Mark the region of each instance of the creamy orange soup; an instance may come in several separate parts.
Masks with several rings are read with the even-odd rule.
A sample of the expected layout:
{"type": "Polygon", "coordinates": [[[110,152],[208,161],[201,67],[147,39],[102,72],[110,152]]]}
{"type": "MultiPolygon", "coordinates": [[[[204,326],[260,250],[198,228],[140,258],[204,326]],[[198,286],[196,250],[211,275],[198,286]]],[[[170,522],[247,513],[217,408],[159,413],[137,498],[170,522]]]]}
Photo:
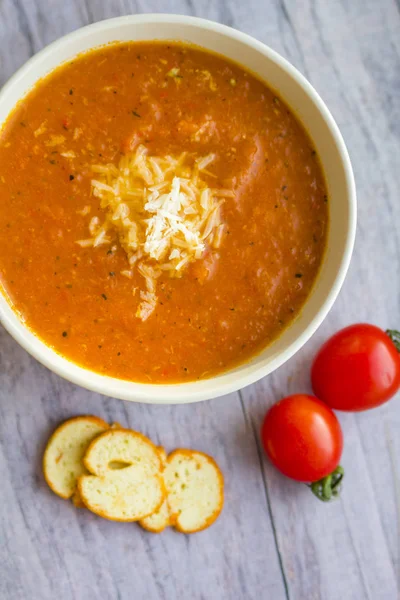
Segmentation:
{"type": "MultiPolygon", "coordinates": [[[[58,68],[38,84],[15,108],[0,135],[0,269],[2,285],[15,309],[39,338],[71,361],[102,374],[142,382],[178,382],[206,378],[248,360],[276,338],[299,313],[317,277],[325,247],[328,221],[327,192],[321,168],[312,143],[301,124],[277,94],[247,71],[221,57],[190,46],[150,42],[116,44],[91,51],[58,68]],[[87,228],[104,223],[107,211],[93,184],[93,165],[120,165],[142,147],[148,157],[180,157],[196,166],[202,157],[213,156],[201,175],[202,184],[212,190],[220,205],[218,226],[179,271],[163,271],[172,251],[158,261],[148,255],[146,264],[159,269],[152,298],[156,299],[147,318],[140,318],[140,308],[149,289],[138,267],[143,259],[143,239],[137,249],[138,262],[128,261],[129,253],[116,232],[107,232],[109,241],[93,247],[87,228]],[[87,247],[76,243],[89,238],[87,247]]],[[[148,221],[142,205],[130,213],[130,223],[140,216],[144,229],[148,221]]]]}

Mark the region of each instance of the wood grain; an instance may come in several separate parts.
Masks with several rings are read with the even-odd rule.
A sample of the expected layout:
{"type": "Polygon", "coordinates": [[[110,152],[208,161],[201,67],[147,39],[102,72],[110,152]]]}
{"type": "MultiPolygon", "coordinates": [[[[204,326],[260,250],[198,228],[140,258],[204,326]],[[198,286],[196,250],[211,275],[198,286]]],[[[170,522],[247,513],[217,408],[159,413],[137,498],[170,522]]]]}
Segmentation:
{"type": "Polygon", "coordinates": [[[398,197],[400,178],[400,8],[396,0],[270,0],[212,0],[0,0],[0,85],[36,51],[58,37],[85,24],[105,18],[137,12],[173,12],[207,17],[238,28],[271,45],[300,69],[322,95],[338,123],[348,146],[356,177],[359,201],[358,236],[350,273],[335,307],[313,339],[290,362],[260,383],[221,399],[192,406],[162,407],[135,405],[92,394],[56,377],[30,357],[1,329],[0,336],[0,598],[14,600],[147,598],[153,600],[196,599],[391,600],[400,597],[400,467],[400,420],[399,399],[377,410],[361,415],[339,415],[346,436],[343,460],[347,473],[343,498],[330,506],[317,503],[306,488],[281,477],[263,457],[257,433],[266,407],[288,392],[309,391],[309,366],[318,344],[337,328],[357,320],[372,321],[384,327],[400,324],[400,204],[398,197]],[[71,415],[91,412],[142,430],[169,450],[183,444],[211,453],[222,466],[226,479],[226,507],[219,521],[209,530],[190,537],[168,531],[159,536],[141,531],[139,527],[103,521],[52,496],[42,480],[40,465],[44,442],[54,425],[71,415]]]}

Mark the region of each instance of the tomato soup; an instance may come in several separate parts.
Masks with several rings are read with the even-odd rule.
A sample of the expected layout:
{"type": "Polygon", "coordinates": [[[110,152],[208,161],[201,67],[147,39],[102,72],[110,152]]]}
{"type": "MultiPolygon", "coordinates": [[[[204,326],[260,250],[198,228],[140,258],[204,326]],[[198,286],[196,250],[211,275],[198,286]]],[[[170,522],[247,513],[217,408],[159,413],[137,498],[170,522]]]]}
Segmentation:
{"type": "Polygon", "coordinates": [[[0,133],[0,275],[4,292],[24,322],[38,337],[64,357],[95,372],[137,382],[169,383],[208,378],[250,359],[279,336],[301,310],[315,282],[324,253],[328,224],[327,189],[315,148],[300,122],[278,95],[249,72],[222,57],[188,45],[156,42],[111,44],[78,56],[47,76],[17,105],[0,133]],[[129,176],[131,188],[120,191],[129,176]],[[132,241],[133,230],[141,234],[132,241]]]}

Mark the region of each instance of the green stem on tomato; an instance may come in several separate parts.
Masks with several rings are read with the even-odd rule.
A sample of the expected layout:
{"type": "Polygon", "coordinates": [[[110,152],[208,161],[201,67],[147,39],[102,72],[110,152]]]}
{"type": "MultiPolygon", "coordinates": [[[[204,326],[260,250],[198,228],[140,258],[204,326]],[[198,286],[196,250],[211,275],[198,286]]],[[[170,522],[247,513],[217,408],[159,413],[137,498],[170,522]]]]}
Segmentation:
{"type": "Polygon", "coordinates": [[[313,483],[307,484],[315,496],[321,501],[328,502],[339,497],[341,491],[342,483],[344,476],[344,471],[343,467],[339,465],[331,474],[313,483]]]}
{"type": "Polygon", "coordinates": [[[400,332],[396,330],[393,330],[390,329],[386,330],[386,334],[387,334],[394,344],[397,350],[400,352],[400,332]]]}

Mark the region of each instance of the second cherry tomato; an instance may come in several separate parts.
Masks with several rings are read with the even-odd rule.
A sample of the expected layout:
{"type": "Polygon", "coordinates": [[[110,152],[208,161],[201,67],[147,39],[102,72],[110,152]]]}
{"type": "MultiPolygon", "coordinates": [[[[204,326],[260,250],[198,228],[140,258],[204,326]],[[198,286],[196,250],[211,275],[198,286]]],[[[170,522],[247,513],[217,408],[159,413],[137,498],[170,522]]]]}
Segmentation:
{"type": "Polygon", "coordinates": [[[340,425],[335,415],[329,407],[313,396],[302,394],[296,394],[285,398],[276,403],[267,413],[263,423],[261,432],[264,448],[272,463],[285,475],[293,479],[304,482],[314,482],[327,476],[333,472],[339,464],[343,447],[343,438],[340,425]]]}

